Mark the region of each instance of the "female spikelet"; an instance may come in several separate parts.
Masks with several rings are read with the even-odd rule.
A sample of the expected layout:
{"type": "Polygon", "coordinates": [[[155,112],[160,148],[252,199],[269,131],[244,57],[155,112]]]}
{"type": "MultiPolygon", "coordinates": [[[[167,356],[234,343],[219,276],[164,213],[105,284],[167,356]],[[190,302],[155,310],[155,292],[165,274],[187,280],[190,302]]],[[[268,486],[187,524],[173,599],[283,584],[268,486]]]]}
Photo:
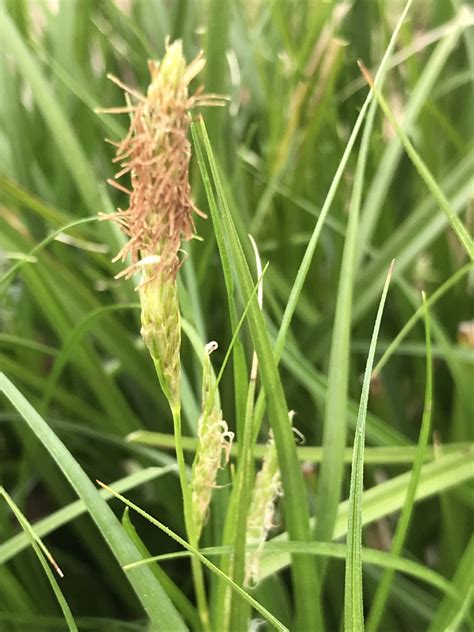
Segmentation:
{"type": "Polygon", "coordinates": [[[223,419],[217,399],[218,396],[216,382],[211,366],[210,355],[217,347],[217,343],[211,342],[206,345],[203,363],[202,396],[202,411],[198,423],[198,445],[194,462],[191,482],[193,519],[198,540],[206,519],[210,504],[213,490],[216,485],[217,474],[220,467],[229,460],[231,444],[234,436],[223,419]]]}

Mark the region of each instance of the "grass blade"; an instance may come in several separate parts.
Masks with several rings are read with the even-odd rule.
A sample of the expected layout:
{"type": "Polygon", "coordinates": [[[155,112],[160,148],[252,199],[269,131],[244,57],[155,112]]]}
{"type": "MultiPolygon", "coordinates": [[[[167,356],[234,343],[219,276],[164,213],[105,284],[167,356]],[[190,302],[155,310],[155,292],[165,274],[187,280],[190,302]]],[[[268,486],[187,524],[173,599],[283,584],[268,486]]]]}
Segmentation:
{"type": "MultiPolygon", "coordinates": [[[[183,592],[159,565],[156,564],[151,567],[153,573],[185,620],[189,622],[191,629],[197,632],[202,632],[202,625],[197,610],[183,592]]],[[[131,520],[128,507],[126,507],[122,519],[122,524],[127,534],[140,552],[143,558],[149,557],[150,553],[140,537],[131,520]]]]}
{"type": "MultiPolygon", "coordinates": [[[[120,564],[126,564],[140,557],[139,552],[126,535],[119,522],[106,502],[99,494],[88,477],[62,442],[49,427],[28,401],[4,374],[0,372],[0,389],[22,416],[30,428],[48,451],[85,505],[95,523],[120,564]]],[[[153,625],[159,630],[187,630],[180,616],[149,569],[127,575],[130,583],[153,625]]]]}
{"type": "MultiPolygon", "coordinates": [[[[364,463],[377,465],[412,464],[417,454],[417,446],[390,446],[386,447],[365,447],[364,463]]],[[[145,445],[172,450],[174,446],[174,438],[171,434],[149,431],[136,431],[127,437],[127,440],[145,445]]],[[[297,446],[297,454],[300,461],[319,463],[323,457],[323,451],[321,447],[305,446],[297,446]]],[[[443,444],[443,454],[447,454],[464,449],[468,450],[474,448],[474,444],[468,442],[443,444]]],[[[192,437],[183,437],[183,449],[187,452],[194,452],[198,441],[192,437]]],[[[253,457],[258,460],[264,455],[266,448],[265,444],[256,444],[252,450],[253,457]]],[[[435,457],[435,449],[429,445],[424,453],[424,461],[433,461],[435,457]]],[[[345,464],[352,464],[352,448],[345,448],[342,459],[345,464]]],[[[230,453],[234,456],[238,454],[238,443],[233,442],[230,453]]]]}
{"type": "MultiPolygon", "coordinates": [[[[417,258],[421,254],[432,248],[439,236],[445,233],[448,225],[448,221],[444,213],[438,209],[432,197],[428,196],[396,229],[383,245],[374,258],[364,269],[356,286],[353,310],[353,323],[360,322],[367,309],[377,301],[384,283],[384,271],[392,259],[396,257],[397,261],[397,268],[394,275],[394,282],[398,283],[402,273],[409,271],[411,266],[415,265],[417,258]]],[[[440,182],[445,194],[449,196],[456,213],[460,213],[465,208],[469,201],[472,188],[470,180],[472,171],[474,167],[474,154],[471,150],[455,167],[449,175],[440,182]]]]}
{"type": "Polygon", "coordinates": [[[6,50],[12,53],[25,80],[31,87],[35,98],[58,149],[63,158],[64,164],[69,170],[90,212],[97,212],[102,203],[96,179],[88,161],[69,121],[58,103],[54,93],[44,76],[34,56],[21,38],[12,19],[1,9],[0,28],[1,38],[6,50]]]}
{"type": "MultiPolygon", "coordinates": [[[[315,539],[321,541],[331,540],[343,481],[343,454],[346,442],[347,398],[350,364],[350,336],[352,313],[352,301],[356,264],[360,208],[370,142],[372,135],[377,105],[374,99],[370,106],[365,126],[356,170],[340,272],[334,326],[332,335],[323,430],[323,457],[318,485],[318,518],[315,535],[315,539]]],[[[409,0],[397,23],[378,71],[378,86],[383,85],[388,64],[398,35],[411,4],[409,0]]]]}
{"type": "Polygon", "coordinates": [[[427,166],[419,155],[406,133],[397,121],[390,108],[379,90],[375,85],[370,75],[367,70],[360,61],[359,66],[366,80],[373,90],[375,97],[384,113],[394,129],[404,147],[406,152],[429,191],[440,207],[444,212],[450,223],[452,228],[471,261],[474,261],[474,243],[467,230],[455,213],[448,200],[434,178],[427,166]]]}
{"type": "MultiPolygon", "coordinates": [[[[82,500],[77,500],[62,508],[42,519],[32,525],[35,533],[39,538],[47,535],[67,524],[87,511],[86,506],[82,500]]],[[[176,472],[176,465],[161,467],[150,467],[113,482],[114,489],[124,493],[138,486],[155,479],[169,472],[176,472]]],[[[30,542],[25,533],[20,533],[13,536],[6,541],[0,544],[0,564],[4,564],[29,546],[30,542]]],[[[110,500],[113,496],[102,490],[98,493],[106,500],[110,500]]]]}
{"type": "MultiPolygon", "coordinates": [[[[422,469],[419,484],[416,490],[416,500],[419,501],[473,479],[474,475],[472,464],[473,445],[444,456],[432,462],[424,465],[422,469]]],[[[362,496],[362,526],[367,525],[402,508],[406,498],[406,494],[411,476],[411,472],[407,472],[365,491],[362,496]]],[[[286,567],[290,562],[290,555],[284,554],[267,558],[264,553],[262,558],[260,577],[264,578],[286,567]]],[[[349,502],[344,500],[339,506],[333,538],[338,539],[347,535],[349,502]]],[[[287,532],[274,537],[270,542],[280,542],[288,539],[287,532]]]]}
{"type": "Polygon", "coordinates": [[[451,621],[446,628],[446,632],[458,632],[459,629],[464,619],[467,618],[469,612],[474,598],[474,586],[471,586],[463,602],[459,611],[451,621]]]}
{"type": "MultiPolygon", "coordinates": [[[[248,316],[253,343],[257,353],[263,386],[268,404],[270,420],[275,440],[285,496],[285,514],[290,537],[295,540],[307,540],[309,535],[309,516],[305,491],[297,458],[293,434],[288,419],[288,409],[265,322],[255,296],[251,301],[248,316]]],[[[236,270],[244,301],[248,301],[252,294],[254,284],[230,215],[223,192],[218,171],[202,118],[200,123],[193,125],[192,129],[198,161],[203,179],[207,187],[208,198],[214,225],[217,231],[225,231],[225,239],[218,241],[219,249],[229,251],[236,270]],[[214,196],[204,157],[204,151],[208,158],[219,201],[219,209],[214,196]]],[[[295,556],[292,572],[297,610],[298,625],[303,629],[322,629],[321,610],[314,597],[318,589],[318,583],[315,566],[309,560],[295,556]]]]}
{"type": "MultiPolygon", "coordinates": [[[[204,565],[226,582],[258,611],[269,622],[278,630],[282,632],[288,632],[286,627],[281,624],[276,618],[244,590],[234,582],[227,576],[216,566],[206,558],[196,549],[162,523],[126,498],[101,482],[97,481],[99,485],[108,491],[121,501],[128,507],[132,509],[142,516],[186,549],[204,565]]],[[[124,565],[125,570],[134,571],[137,567],[132,563],[124,565]]]]}
{"type": "MultiPolygon", "coordinates": [[[[471,589],[473,581],[474,555],[474,537],[471,537],[466,549],[459,563],[452,582],[459,593],[467,595],[471,589]]],[[[445,595],[438,608],[433,618],[429,627],[429,632],[437,632],[440,630],[446,630],[456,617],[459,611],[459,604],[449,595],[445,595]]]]}
{"type": "Polygon", "coordinates": [[[365,430],[365,426],[372,370],[376,349],[376,345],[394,262],[392,262],[382,294],[372,336],[364,377],[360,402],[358,419],[355,432],[349,502],[347,534],[347,551],[345,580],[344,625],[346,632],[364,632],[362,585],[362,555],[361,551],[362,535],[362,506],[365,430]]]}
{"type": "MultiPolygon", "coordinates": [[[[332,204],[352,151],[370,104],[373,98],[373,94],[370,90],[361,108],[348,141],[339,165],[321,209],[320,213],[296,276],[281,323],[275,346],[275,355],[278,360],[283,350],[289,327],[315,252],[323,226],[332,204]]],[[[374,80],[378,83],[381,74],[390,55],[390,48],[388,48],[382,60],[381,65],[374,80]]],[[[395,30],[393,35],[396,35],[407,14],[412,2],[409,0],[406,5],[395,30]]]]}
{"type": "Polygon", "coordinates": [[[62,572],[57,565],[48,550],[35,533],[28,521],[14,501],[2,486],[0,486],[0,496],[3,496],[9,506],[19,522],[25,534],[29,540],[38,558],[52,588],[65,619],[70,632],[77,632],[78,629],[69,606],[63,594],[56,578],[51,570],[47,560],[51,563],[60,576],[63,577],[62,572]]]}
{"type": "MultiPolygon", "coordinates": [[[[424,309],[423,303],[415,312],[392,341],[379,360],[376,365],[373,372],[373,377],[377,376],[399,346],[402,341],[422,316],[424,309]]],[[[430,307],[439,299],[464,276],[474,269],[473,264],[467,264],[458,270],[441,285],[436,290],[426,301],[426,306],[430,307]]]]}
{"type": "MultiPolygon", "coordinates": [[[[411,93],[404,112],[403,125],[405,129],[411,130],[416,123],[420,113],[428,100],[443,68],[454,48],[459,38],[460,30],[463,26],[463,20],[459,16],[447,25],[443,25],[445,29],[442,40],[437,44],[411,93]]],[[[384,151],[366,196],[360,233],[361,243],[369,245],[372,241],[373,233],[379,219],[390,185],[393,180],[403,149],[398,139],[394,138],[384,151]]],[[[363,255],[362,250],[358,256],[358,267],[363,255]]]]}
{"type": "Polygon", "coordinates": [[[81,338],[82,338],[90,323],[103,314],[119,310],[140,309],[140,303],[118,303],[120,304],[109,305],[98,308],[87,314],[71,331],[68,337],[64,342],[60,352],[58,353],[48,377],[47,384],[43,394],[40,408],[43,415],[47,414],[49,405],[52,399],[61,374],[66,364],[71,357],[81,338]]]}
{"type": "Polygon", "coordinates": [[[20,269],[27,263],[31,262],[33,257],[55,239],[59,235],[74,227],[87,223],[98,221],[98,217],[94,216],[73,221],[54,231],[33,248],[25,257],[25,258],[19,261],[0,277],[0,286],[7,282],[20,269]]]}
{"type": "MultiPolygon", "coordinates": [[[[422,464],[424,460],[430,432],[432,410],[433,390],[431,344],[430,324],[427,300],[423,292],[423,305],[425,321],[426,361],[426,373],[425,402],[417,450],[405,501],[398,523],[392,546],[392,553],[397,556],[402,552],[409,526],[414,506],[417,486],[419,481],[422,464]]],[[[367,624],[367,632],[376,632],[381,620],[384,609],[389,593],[394,572],[391,568],[385,572],[377,588],[372,604],[367,624]]]]}
{"type": "MultiPolygon", "coordinates": [[[[461,603],[461,598],[454,585],[438,573],[416,561],[395,556],[391,553],[370,548],[362,547],[362,562],[366,565],[373,565],[402,572],[430,584],[456,601],[461,603]]],[[[312,542],[270,542],[265,545],[265,553],[269,556],[273,554],[296,552],[322,557],[345,560],[346,556],[346,544],[333,543],[310,541],[312,542]]],[[[174,553],[170,553],[154,556],[130,565],[126,568],[132,568],[145,564],[191,556],[189,551],[179,551],[174,553]]],[[[231,555],[233,551],[233,546],[221,546],[219,547],[209,547],[199,550],[202,554],[208,557],[220,555],[231,555]]]]}

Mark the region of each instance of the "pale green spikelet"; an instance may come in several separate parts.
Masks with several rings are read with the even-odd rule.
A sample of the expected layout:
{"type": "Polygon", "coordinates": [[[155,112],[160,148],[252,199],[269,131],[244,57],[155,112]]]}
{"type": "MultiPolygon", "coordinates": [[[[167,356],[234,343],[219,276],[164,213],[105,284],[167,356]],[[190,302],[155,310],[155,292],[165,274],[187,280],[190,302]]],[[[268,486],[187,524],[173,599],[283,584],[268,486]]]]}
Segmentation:
{"type": "Polygon", "coordinates": [[[272,435],[270,435],[263,458],[262,465],[256,476],[247,520],[246,543],[257,547],[247,555],[246,564],[245,585],[249,585],[258,581],[259,561],[262,549],[268,534],[274,526],[275,507],[276,501],[282,494],[282,488],[276,448],[272,435]]]}
{"type": "Polygon", "coordinates": [[[180,357],[181,333],[180,314],[176,281],[172,279],[162,279],[161,275],[145,282],[139,287],[141,306],[141,334],[153,360],[161,386],[169,402],[171,407],[178,406],[180,399],[180,357]]]}
{"type": "Polygon", "coordinates": [[[203,366],[202,395],[202,411],[198,424],[198,444],[192,472],[192,479],[191,483],[192,495],[193,520],[199,537],[206,519],[219,468],[228,461],[233,434],[228,428],[226,423],[222,418],[222,412],[218,405],[215,379],[210,360],[210,354],[218,345],[213,342],[206,345],[203,366]]]}

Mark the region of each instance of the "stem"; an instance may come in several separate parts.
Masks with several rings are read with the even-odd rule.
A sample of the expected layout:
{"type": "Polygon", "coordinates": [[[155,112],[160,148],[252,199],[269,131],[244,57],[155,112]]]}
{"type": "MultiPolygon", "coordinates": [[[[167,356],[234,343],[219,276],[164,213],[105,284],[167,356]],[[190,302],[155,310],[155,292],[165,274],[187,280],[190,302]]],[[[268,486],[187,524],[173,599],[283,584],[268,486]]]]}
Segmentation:
{"type": "MultiPolygon", "coordinates": [[[[248,495],[250,467],[252,469],[253,407],[255,388],[255,381],[251,378],[249,383],[241,451],[238,460],[237,469],[227,511],[222,540],[222,545],[233,545],[234,549],[233,555],[222,557],[219,567],[239,585],[243,584],[243,579],[245,559],[245,543],[246,523],[249,505],[248,495]]],[[[242,602],[235,602],[226,584],[222,582],[218,584],[216,595],[215,620],[216,629],[224,631],[243,629],[235,627],[230,628],[232,613],[232,623],[235,623],[235,611],[242,602]]]]}
{"type": "MultiPolygon", "coordinates": [[[[192,517],[192,498],[187,475],[186,465],[182,443],[181,420],[181,407],[179,402],[170,403],[174,426],[175,448],[178,466],[180,483],[183,499],[183,507],[186,533],[190,545],[197,550],[198,542],[196,536],[195,526],[192,517]]],[[[204,630],[210,630],[210,625],[203,571],[201,563],[196,557],[192,556],[191,561],[191,565],[198,610],[204,630]]]]}
{"type": "MultiPolygon", "coordinates": [[[[247,521],[250,502],[249,495],[251,470],[253,465],[252,445],[253,433],[253,422],[254,402],[256,383],[256,371],[252,370],[248,391],[241,459],[238,482],[237,501],[236,531],[234,549],[233,579],[239,586],[243,586],[245,574],[246,556],[246,539],[247,521]]],[[[232,594],[231,619],[231,630],[247,629],[247,620],[250,614],[249,606],[241,599],[232,594]]],[[[252,366],[256,368],[256,355],[252,366]]]]}

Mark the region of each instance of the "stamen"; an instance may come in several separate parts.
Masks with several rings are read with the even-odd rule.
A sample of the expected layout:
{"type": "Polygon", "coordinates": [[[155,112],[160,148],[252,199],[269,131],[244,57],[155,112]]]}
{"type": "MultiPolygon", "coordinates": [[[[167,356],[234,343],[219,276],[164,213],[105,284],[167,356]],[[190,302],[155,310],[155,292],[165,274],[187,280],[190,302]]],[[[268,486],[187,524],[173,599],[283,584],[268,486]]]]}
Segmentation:
{"type": "Polygon", "coordinates": [[[116,77],[108,72],[107,78],[117,85],[126,92],[130,94],[139,100],[145,102],[146,98],[142,94],[131,88],[122,82],[116,77]]]}
{"type": "Polygon", "coordinates": [[[107,183],[119,190],[129,195],[132,195],[132,191],[131,191],[123,186],[119,183],[111,179],[107,179],[107,183]]]}

